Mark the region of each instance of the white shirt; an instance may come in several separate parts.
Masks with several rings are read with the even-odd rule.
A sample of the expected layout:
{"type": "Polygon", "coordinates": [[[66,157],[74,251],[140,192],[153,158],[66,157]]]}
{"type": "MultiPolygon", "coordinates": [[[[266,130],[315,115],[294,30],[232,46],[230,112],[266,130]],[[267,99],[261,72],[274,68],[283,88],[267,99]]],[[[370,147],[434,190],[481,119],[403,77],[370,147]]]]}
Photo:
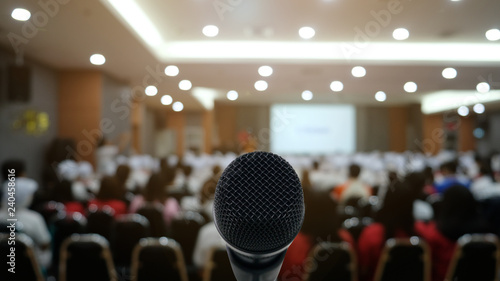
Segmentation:
{"type": "Polygon", "coordinates": [[[195,246],[193,256],[193,261],[195,265],[199,268],[203,268],[208,260],[208,255],[211,249],[215,247],[223,247],[226,245],[224,241],[220,235],[217,230],[214,222],[210,222],[202,227],[199,232],[195,246]]]}

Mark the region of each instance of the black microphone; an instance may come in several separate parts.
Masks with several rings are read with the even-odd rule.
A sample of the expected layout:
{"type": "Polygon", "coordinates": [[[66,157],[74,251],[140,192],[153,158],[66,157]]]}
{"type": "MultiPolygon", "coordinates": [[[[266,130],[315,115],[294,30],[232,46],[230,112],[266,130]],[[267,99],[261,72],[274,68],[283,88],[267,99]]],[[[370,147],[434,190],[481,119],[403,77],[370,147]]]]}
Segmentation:
{"type": "Polygon", "coordinates": [[[216,188],[214,202],[214,222],[222,238],[226,241],[228,254],[235,277],[239,281],[275,281],[278,275],[287,249],[298,233],[302,225],[305,211],[302,187],[299,178],[290,164],[280,156],[272,153],[258,151],[239,156],[223,171],[216,188]]]}

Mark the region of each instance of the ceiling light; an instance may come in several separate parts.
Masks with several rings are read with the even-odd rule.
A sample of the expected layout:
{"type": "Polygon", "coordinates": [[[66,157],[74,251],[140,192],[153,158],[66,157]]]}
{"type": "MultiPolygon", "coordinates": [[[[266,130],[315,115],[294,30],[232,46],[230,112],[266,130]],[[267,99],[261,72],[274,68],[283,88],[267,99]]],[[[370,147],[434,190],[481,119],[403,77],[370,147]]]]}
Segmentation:
{"type": "Polygon", "coordinates": [[[303,100],[308,101],[312,99],[313,97],[313,93],[311,91],[307,90],[303,91],[301,95],[303,100]]]}
{"type": "Polygon", "coordinates": [[[456,69],[452,68],[445,68],[442,72],[442,76],[447,79],[452,79],[456,78],[457,74],[457,73],[456,69]]]}
{"type": "Polygon", "coordinates": [[[459,115],[464,117],[468,115],[469,114],[469,110],[467,106],[460,106],[457,111],[457,112],[459,115]]]}
{"type": "Polygon", "coordinates": [[[26,21],[30,19],[31,15],[31,14],[28,10],[21,8],[17,8],[12,11],[11,16],[14,19],[20,21],[26,21]]]}
{"type": "Polygon", "coordinates": [[[339,92],[343,90],[343,83],[340,81],[333,81],[330,85],[330,89],[334,92],[339,92]]]}
{"type": "Polygon", "coordinates": [[[406,40],[409,36],[409,31],[407,29],[403,28],[398,28],[393,31],[393,38],[397,40],[406,40]]]}
{"type": "Polygon", "coordinates": [[[152,85],[148,86],[147,86],[145,90],[145,94],[148,96],[155,96],[158,92],[157,87],[156,87],[152,85]]]}
{"type": "Polygon", "coordinates": [[[177,76],[179,73],[179,68],[177,66],[173,65],[170,65],[166,67],[164,71],[167,76],[172,76],[170,77],[177,76]]]}
{"type": "Polygon", "coordinates": [[[228,92],[227,95],[227,99],[228,99],[232,101],[237,100],[239,95],[238,96],[238,92],[233,90],[232,90],[228,92]]]}
{"type": "Polygon", "coordinates": [[[268,84],[267,82],[263,80],[260,80],[255,82],[254,86],[257,91],[264,91],[268,88],[268,84]]]}
{"type": "Polygon", "coordinates": [[[485,106],[483,104],[479,103],[473,106],[473,111],[478,114],[483,114],[485,111],[485,106]]]}
{"type": "Polygon", "coordinates": [[[366,71],[364,67],[360,66],[356,66],[354,67],[353,67],[351,72],[354,77],[364,77],[366,75],[366,71]]]}
{"type": "Polygon", "coordinates": [[[500,30],[498,29],[489,29],[485,34],[486,38],[490,41],[495,41],[500,40],[500,30]]]}
{"type": "Polygon", "coordinates": [[[161,103],[164,105],[169,105],[173,102],[173,98],[169,95],[165,95],[161,97],[161,103]]]}
{"type": "Polygon", "coordinates": [[[174,102],[172,106],[172,108],[175,112],[179,112],[183,110],[184,106],[183,106],[182,102],[178,101],[176,102],[174,102]]]}
{"type": "Polygon", "coordinates": [[[484,129],[480,128],[475,128],[473,132],[473,134],[477,139],[481,139],[485,136],[485,132],[484,129]]]}
{"type": "Polygon", "coordinates": [[[409,93],[413,93],[417,91],[417,84],[414,82],[410,82],[412,81],[405,83],[404,88],[405,91],[409,93]]]}
{"type": "Polygon", "coordinates": [[[191,89],[192,85],[192,83],[188,80],[183,80],[179,82],[179,89],[186,91],[191,89]]]}
{"type": "Polygon", "coordinates": [[[387,98],[385,92],[381,91],[378,91],[375,95],[375,99],[380,102],[384,102],[386,99],[387,98]]]}
{"type": "Polygon", "coordinates": [[[210,37],[214,37],[218,35],[219,31],[218,27],[214,25],[208,25],[204,27],[202,31],[205,36],[210,37]]]}
{"type": "Polygon", "coordinates": [[[264,76],[262,77],[267,77],[271,75],[272,75],[273,71],[272,67],[268,66],[263,66],[259,67],[258,71],[259,75],[264,76]]]}
{"type": "Polygon", "coordinates": [[[105,62],[105,57],[103,55],[99,54],[92,54],[90,58],[90,62],[95,65],[103,65],[105,62]]]}
{"type": "Polygon", "coordinates": [[[481,82],[477,84],[476,89],[479,93],[485,93],[489,92],[490,88],[490,85],[488,83],[484,82],[481,82]]]}
{"type": "Polygon", "coordinates": [[[299,36],[304,39],[311,39],[315,34],[315,30],[313,28],[309,27],[303,27],[299,29],[299,36]]]}

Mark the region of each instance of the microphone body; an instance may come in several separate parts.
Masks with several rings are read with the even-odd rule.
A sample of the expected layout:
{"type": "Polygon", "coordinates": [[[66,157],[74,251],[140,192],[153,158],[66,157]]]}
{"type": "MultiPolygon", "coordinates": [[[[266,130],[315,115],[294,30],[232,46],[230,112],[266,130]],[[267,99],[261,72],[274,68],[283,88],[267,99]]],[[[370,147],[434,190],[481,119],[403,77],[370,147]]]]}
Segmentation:
{"type": "Polygon", "coordinates": [[[288,247],[296,236],[301,228],[304,216],[304,207],[302,187],[297,175],[289,163],[279,156],[272,153],[258,151],[245,154],[237,158],[225,169],[218,182],[214,200],[214,222],[222,238],[226,241],[228,254],[235,277],[239,281],[276,281],[288,247]]]}

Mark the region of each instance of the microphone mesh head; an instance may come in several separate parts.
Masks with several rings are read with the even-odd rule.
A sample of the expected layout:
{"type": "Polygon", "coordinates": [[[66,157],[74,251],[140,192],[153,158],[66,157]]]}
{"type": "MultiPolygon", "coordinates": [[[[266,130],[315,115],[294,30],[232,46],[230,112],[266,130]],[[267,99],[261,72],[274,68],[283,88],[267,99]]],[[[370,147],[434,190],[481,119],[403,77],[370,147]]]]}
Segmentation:
{"type": "Polygon", "coordinates": [[[270,253],[281,249],[289,245],[297,235],[302,225],[304,214],[304,208],[303,193],[300,181],[294,170],[288,162],[279,156],[272,153],[258,151],[242,155],[234,160],[224,171],[217,184],[214,201],[214,211],[215,221],[219,232],[226,242],[237,249],[250,253],[270,253]]]}

